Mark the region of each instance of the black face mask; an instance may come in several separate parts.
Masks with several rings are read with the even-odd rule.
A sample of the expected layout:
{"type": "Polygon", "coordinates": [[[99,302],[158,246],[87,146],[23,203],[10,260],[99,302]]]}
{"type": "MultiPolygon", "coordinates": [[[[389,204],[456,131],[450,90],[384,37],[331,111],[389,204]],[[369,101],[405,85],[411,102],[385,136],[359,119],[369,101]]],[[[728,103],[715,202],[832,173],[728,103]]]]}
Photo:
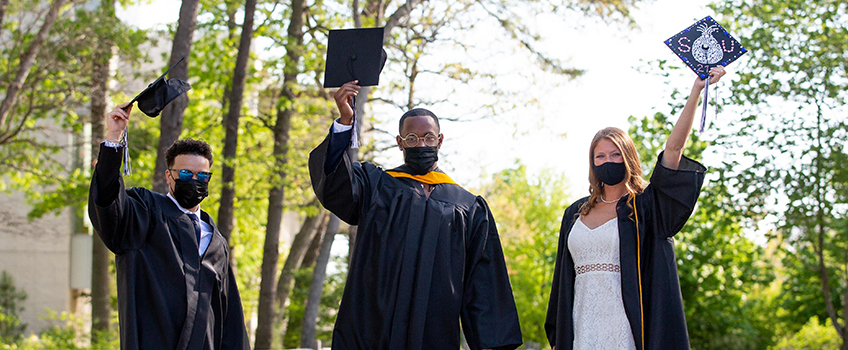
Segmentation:
{"type": "Polygon", "coordinates": [[[417,147],[405,148],[405,154],[404,159],[407,166],[411,168],[413,175],[423,175],[428,173],[438,159],[438,148],[435,146],[426,146],[424,147],[417,147]]]}
{"type": "Polygon", "coordinates": [[[193,179],[189,181],[183,181],[178,179],[174,179],[175,186],[173,192],[173,194],[176,200],[183,208],[188,209],[192,208],[199,204],[204,199],[208,196],[208,183],[193,179]]]}
{"type": "Polygon", "coordinates": [[[626,168],[624,163],[607,162],[600,165],[593,165],[593,167],[595,174],[602,183],[610,186],[617,185],[625,179],[626,173],[626,168]]]}

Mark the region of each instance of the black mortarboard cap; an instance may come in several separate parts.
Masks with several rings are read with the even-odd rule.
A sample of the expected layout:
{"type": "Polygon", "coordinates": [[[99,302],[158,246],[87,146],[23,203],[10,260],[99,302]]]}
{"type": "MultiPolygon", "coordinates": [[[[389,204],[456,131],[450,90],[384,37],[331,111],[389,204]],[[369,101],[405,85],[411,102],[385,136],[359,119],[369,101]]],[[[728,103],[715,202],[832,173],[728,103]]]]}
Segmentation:
{"type": "Polygon", "coordinates": [[[711,68],[719,65],[726,66],[748,51],[711,17],[707,16],[665,41],[666,45],[691,69],[702,79],[706,79],[711,68]]]}
{"type": "Polygon", "coordinates": [[[359,80],[358,86],[371,86],[378,85],[380,73],[386,61],[386,53],[383,47],[383,38],[384,28],[364,28],[337,30],[331,30],[329,33],[325,71],[324,88],[340,87],[345,83],[355,80],[359,80]]]}
{"type": "Polygon", "coordinates": [[[157,117],[164,107],[182,94],[191,89],[190,83],[177,79],[169,79],[165,78],[172,68],[181,62],[186,57],[182,57],[177,62],[170,66],[166,72],[159,77],[132,100],[128,106],[132,105],[133,102],[138,102],[138,108],[149,117],[157,117]]]}

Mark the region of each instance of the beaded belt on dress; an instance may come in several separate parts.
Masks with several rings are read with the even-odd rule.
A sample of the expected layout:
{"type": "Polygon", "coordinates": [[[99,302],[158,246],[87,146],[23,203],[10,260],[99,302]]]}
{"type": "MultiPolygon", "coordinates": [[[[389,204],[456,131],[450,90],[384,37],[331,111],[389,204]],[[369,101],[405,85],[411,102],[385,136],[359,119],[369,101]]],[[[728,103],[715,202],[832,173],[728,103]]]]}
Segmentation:
{"type": "Polygon", "coordinates": [[[618,272],[620,273],[620,266],[616,264],[604,263],[597,263],[593,264],[590,264],[579,266],[575,268],[577,276],[585,273],[595,271],[618,272]]]}

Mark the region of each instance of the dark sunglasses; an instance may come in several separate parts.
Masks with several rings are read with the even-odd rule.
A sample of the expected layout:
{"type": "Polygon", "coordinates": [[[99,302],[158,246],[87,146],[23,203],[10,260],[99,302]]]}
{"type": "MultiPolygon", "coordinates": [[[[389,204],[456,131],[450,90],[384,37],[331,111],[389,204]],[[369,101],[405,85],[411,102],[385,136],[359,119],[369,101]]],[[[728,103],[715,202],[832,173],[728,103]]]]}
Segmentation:
{"type": "MultiPolygon", "coordinates": [[[[189,170],[184,169],[180,170],[173,169],[169,169],[172,173],[177,172],[181,181],[191,181],[195,173],[189,170]]],[[[197,172],[197,179],[201,182],[208,183],[211,179],[212,173],[210,172],[197,172]]]]}

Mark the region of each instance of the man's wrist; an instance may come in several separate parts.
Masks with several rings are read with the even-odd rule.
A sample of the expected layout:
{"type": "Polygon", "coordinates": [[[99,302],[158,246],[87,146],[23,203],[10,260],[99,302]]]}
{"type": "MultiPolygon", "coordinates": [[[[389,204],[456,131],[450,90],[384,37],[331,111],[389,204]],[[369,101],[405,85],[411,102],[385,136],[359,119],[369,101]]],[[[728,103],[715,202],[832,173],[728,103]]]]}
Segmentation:
{"type": "Polygon", "coordinates": [[[116,141],[110,140],[105,140],[101,143],[107,147],[114,148],[119,148],[125,146],[121,143],[116,141]]]}
{"type": "Polygon", "coordinates": [[[333,124],[333,125],[332,129],[333,133],[339,133],[348,131],[352,129],[352,125],[347,125],[340,123],[339,119],[336,119],[333,124]]]}
{"type": "Polygon", "coordinates": [[[353,123],[353,119],[352,117],[344,118],[346,117],[341,117],[336,121],[340,124],[345,125],[352,125],[353,123]]]}
{"type": "Polygon", "coordinates": [[[111,132],[107,132],[104,141],[120,142],[123,137],[123,133],[122,131],[115,133],[111,132]]]}

